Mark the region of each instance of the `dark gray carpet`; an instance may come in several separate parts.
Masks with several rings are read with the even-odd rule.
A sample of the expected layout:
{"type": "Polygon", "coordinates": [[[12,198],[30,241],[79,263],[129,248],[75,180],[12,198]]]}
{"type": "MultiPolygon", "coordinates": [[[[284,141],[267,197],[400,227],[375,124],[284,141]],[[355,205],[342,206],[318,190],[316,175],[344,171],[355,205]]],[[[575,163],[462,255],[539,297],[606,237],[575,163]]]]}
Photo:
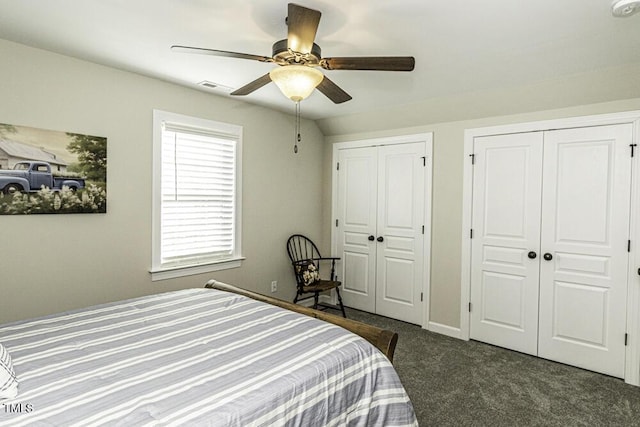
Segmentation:
{"type": "Polygon", "coordinates": [[[394,358],[394,365],[412,401],[420,426],[640,426],[640,387],[631,386],[618,379],[473,341],[463,341],[427,331],[417,326],[348,308],[347,317],[398,332],[399,339],[394,358]]]}

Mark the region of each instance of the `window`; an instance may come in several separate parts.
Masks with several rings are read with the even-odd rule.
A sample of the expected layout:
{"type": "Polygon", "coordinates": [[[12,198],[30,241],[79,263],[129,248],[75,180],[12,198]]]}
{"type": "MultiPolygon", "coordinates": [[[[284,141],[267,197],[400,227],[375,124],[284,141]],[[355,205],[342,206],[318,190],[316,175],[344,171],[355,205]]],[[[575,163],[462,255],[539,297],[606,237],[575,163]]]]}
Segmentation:
{"type": "Polygon", "coordinates": [[[229,268],[239,267],[242,258],[240,249],[241,153],[242,127],[162,111],[154,110],[153,207],[152,280],[159,280],[229,268]]]}

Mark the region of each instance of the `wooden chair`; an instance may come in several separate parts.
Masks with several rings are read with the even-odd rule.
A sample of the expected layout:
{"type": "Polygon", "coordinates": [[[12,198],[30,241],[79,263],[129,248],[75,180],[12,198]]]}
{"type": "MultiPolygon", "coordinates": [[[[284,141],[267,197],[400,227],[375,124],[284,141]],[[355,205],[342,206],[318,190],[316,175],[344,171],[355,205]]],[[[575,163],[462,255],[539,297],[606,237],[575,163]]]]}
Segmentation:
{"type": "MultiPolygon", "coordinates": [[[[316,309],[320,306],[325,307],[336,308],[334,307],[319,303],[319,293],[335,289],[342,315],[346,318],[346,315],[339,289],[341,282],[336,280],[335,271],[335,262],[341,258],[330,257],[326,258],[322,257],[316,245],[308,238],[300,234],[296,234],[289,237],[287,244],[287,251],[293,267],[297,286],[297,293],[293,302],[296,303],[301,300],[300,297],[306,294],[313,294],[314,302],[313,308],[316,309]],[[321,264],[331,263],[331,267],[329,279],[322,279],[320,275],[321,264]]],[[[310,296],[302,299],[312,298],[310,296]]]]}

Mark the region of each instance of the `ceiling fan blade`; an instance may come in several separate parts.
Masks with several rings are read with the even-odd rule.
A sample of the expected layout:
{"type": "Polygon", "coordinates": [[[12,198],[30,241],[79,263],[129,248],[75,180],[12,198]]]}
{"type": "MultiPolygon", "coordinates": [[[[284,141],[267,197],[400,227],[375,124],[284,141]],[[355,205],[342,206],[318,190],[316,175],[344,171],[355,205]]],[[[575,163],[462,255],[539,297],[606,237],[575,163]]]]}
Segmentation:
{"type": "Polygon", "coordinates": [[[176,45],[171,46],[171,50],[175,52],[190,53],[203,54],[217,56],[236,58],[243,59],[255,60],[263,62],[273,62],[273,59],[269,57],[250,54],[241,53],[219,50],[195,47],[184,46],[176,45]]]}
{"type": "Polygon", "coordinates": [[[258,89],[271,82],[271,78],[269,72],[261,77],[234,91],[230,95],[236,96],[240,96],[247,95],[258,89]]]}
{"type": "Polygon", "coordinates": [[[288,15],[287,19],[288,31],[288,43],[287,47],[292,51],[303,54],[311,53],[321,15],[321,12],[291,3],[288,3],[288,15]]]}
{"type": "Polygon", "coordinates": [[[320,83],[316,88],[331,100],[335,103],[338,104],[348,101],[353,98],[328,78],[325,75],[323,79],[320,83]]]}
{"type": "Polygon", "coordinates": [[[386,71],[412,71],[415,66],[415,61],[414,57],[337,57],[335,58],[323,58],[320,63],[323,68],[329,70],[363,70],[386,71]]]}

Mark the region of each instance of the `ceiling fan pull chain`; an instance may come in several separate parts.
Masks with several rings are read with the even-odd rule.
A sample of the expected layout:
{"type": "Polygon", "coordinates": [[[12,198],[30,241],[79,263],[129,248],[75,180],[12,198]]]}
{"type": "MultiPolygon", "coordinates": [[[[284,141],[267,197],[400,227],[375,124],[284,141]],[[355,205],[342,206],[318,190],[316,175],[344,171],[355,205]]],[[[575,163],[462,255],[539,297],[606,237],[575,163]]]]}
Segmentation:
{"type": "Polygon", "coordinates": [[[294,153],[298,153],[298,143],[301,142],[300,125],[300,102],[298,101],[296,102],[295,103],[295,113],[296,117],[295,122],[295,132],[294,153]]]}

